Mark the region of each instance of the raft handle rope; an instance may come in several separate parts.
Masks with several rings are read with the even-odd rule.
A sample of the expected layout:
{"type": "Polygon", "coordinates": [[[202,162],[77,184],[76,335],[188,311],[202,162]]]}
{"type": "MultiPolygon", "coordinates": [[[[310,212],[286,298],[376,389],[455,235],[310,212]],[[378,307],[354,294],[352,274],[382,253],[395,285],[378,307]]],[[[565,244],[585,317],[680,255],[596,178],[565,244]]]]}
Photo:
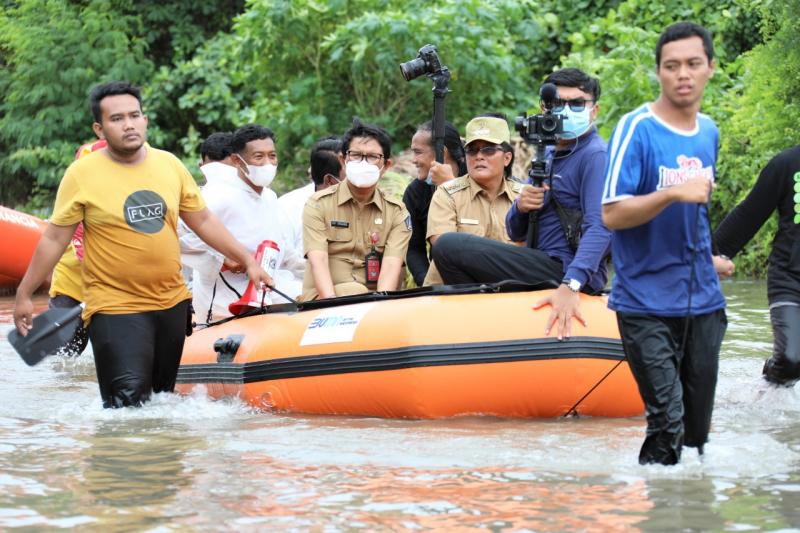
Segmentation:
{"type": "Polygon", "coordinates": [[[576,410],[579,405],[596,389],[612,374],[621,363],[627,360],[626,356],[622,356],[624,357],[621,359],[593,386],[563,415],[562,414],[563,418],[567,418],[571,416],[579,416],[576,410]]]}

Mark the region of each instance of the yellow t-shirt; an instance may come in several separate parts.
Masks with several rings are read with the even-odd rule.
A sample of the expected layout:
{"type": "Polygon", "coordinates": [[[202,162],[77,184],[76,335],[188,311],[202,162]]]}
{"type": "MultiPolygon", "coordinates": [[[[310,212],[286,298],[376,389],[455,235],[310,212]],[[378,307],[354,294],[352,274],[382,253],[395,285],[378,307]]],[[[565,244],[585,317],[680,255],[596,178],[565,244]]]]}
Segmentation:
{"type": "Polygon", "coordinates": [[[94,313],[122,314],[167,309],[191,297],[181,274],[177,222],[180,211],[198,211],[206,208],[199,189],[188,171],[176,157],[169,153],[148,147],[145,161],[135,165],[124,165],[111,160],[105,150],[94,152],[77,160],[70,165],[60,184],[51,223],[64,226],[84,221],[84,253],[83,274],[85,310],[83,319],[88,320],[94,313]]]}
{"type": "Polygon", "coordinates": [[[58,295],[66,295],[80,302],[83,302],[82,266],[80,261],[77,256],[74,246],[70,244],[54,269],[50,288],[49,295],[52,298],[58,295]]]}

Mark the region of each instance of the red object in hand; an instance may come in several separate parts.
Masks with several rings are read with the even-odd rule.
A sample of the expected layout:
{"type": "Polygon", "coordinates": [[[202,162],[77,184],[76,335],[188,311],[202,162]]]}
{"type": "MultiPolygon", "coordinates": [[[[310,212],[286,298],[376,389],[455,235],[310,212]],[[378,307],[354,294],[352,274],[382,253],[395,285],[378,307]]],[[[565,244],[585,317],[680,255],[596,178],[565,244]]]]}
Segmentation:
{"type": "MultiPolygon", "coordinates": [[[[234,315],[238,315],[251,308],[260,308],[263,302],[264,305],[271,305],[271,301],[266,291],[256,288],[251,280],[248,285],[246,291],[238,301],[234,302],[229,305],[229,311],[234,315]]],[[[266,240],[258,246],[255,256],[256,262],[273,278],[277,269],[280,253],[279,246],[274,241],[266,240]]]]}

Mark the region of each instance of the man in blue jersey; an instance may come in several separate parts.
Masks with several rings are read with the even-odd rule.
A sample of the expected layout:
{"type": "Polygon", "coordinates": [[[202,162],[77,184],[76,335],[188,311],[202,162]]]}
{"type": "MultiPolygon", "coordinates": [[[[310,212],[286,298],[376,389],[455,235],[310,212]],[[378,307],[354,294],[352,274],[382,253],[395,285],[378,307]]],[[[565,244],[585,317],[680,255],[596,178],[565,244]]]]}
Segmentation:
{"type": "Polygon", "coordinates": [[[616,271],[608,306],[616,311],[624,349],[646,407],[647,432],[639,457],[639,463],[677,464],[683,445],[696,447],[701,455],[708,437],[717,378],[719,351],[727,325],[724,300],[712,257],[707,204],[713,185],[719,133],[711,118],[699,113],[704,87],[714,72],[713,47],[709,31],[695,24],[682,21],[665,29],[656,46],[657,75],[662,90],[658,99],[625,115],[616,126],[610,142],[602,210],[604,223],[612,230],[612,254],[616,271]]]}
{"type": "Polygon", "coordinates": [[[564,68],[550,74],[544,81],[557,86],[557,99],[553,111],[564,116],[564,134],[555,147],[547,152],[547,165],[553,169],[552,180],[539,188],[527,183],[508,211],[505,219],[507,236],[513,242],[524,244],[527,236],[530,213],[538,210],[538,231],[536,248],[507,244],[460,232],[440,235],[432,249],[433,257],[444,282],[448,284],[497,282],[505,280],[516,280],[532,284],[546,283],[558,288],[551,295],[535,303],[535,309],[548,305],[552,308],[546,324],[545,336],[555,325],[558,338],[570,337],[573,318],[586,325],[580,311],[580,292],[595,294],[604,289],[607,279],[607,259],[610,243],[610,233],[601,222],[600,201],[603,183],[603,170],[606,158],[606,144],[593,125],[599,111],[600,81],[575,68],[564,68]]]}

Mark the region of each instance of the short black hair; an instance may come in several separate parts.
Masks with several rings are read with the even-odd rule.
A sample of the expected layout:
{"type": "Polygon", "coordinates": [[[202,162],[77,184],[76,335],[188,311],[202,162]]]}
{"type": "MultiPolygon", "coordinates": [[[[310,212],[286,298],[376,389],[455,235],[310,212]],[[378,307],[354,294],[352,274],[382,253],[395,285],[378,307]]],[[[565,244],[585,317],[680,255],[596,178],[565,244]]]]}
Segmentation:
{"type": "Polygon", "coordinates": [[[237,129],[233,134],[231,145],[232,154],[242,152],[247,144],[248,143],[254,140],[271,139],[275,142],[275,134],[271,129],[257,124],[247,124],[237,129]]]}
{"type": "MultiPolygon", "coordinates": [[[[459,175],[463,175],[467,173],[466,168],[466,159],[464,146],[462,140],[458,131],[452,123],[445,121],[445,129],[444,144],[451,156],[457,162],[459,169],[459,175]]],[[[431,146],[434,147],[433,130],[433,125],[432,121],[428,121],[418,126],[417,131],[428,132],[431,134],[431,146]]]]}
{"type": "Polygon", "coordinates": [[[557,86],[577,88],[584,92],[591,94],[594,101],[599,100],[601,92],[599,79],[590,76],[581,70],[576,68],[563,68],[548,75],[543,83],[551,83],[557,86]]]}
{"type": "Polygon", "coordinates": [[[217,161],[221,161],[231,155],[232,151],[231,144],[232,144],[233,134],[229,132],[215,132],[210,135],[204,140],[200,146],[200,155],[202,160],[217,161]]]}
{"type": "Polygon", "coordinates": [[[323,185],[325,174],[330,174],[338,177],[341,170],[341,164],[337,156],[341,152],[342,142],[338,137],[330,136],[319,140],[313,147],[311,151],[310,158],[311,178],[316,186],[323,185]]]}
{"type": "Polygon", "coordinates": [[[392,140],[388,133],[381,127],[361,122],[358,118],[354,118],[351,128],[343,135],[341,151],[342,155],[345,156],[350,147],[351,142],[355,138],[370,138],[376,140],[382,148],[384,159],[389,159],[391,155],[391,148],[392,140]]]}
{"type": "MultiPolygon", "coordinates": [[[[513,146],[507,142],[502,142],[500,145],[504,152],[510,152],[512,156],[511,161],[504,168],[504,175],[506,179],[512,178],[513,167],[515,159],[515,152],[513,146]]],[[[476,118],[485,117],[498,118],[508,122],[505,114],[497,112],[488,112],[474,117],[476,118]]]]}
{"type": "Polygon", "coordinates": [[[102,119],[102,113],[100,103],[104,98],[111,96],[127,94],[135,97],[139,103],[140,110],[142,106],[141,92],[140,88],[133,85],[128,81],[117,80],[96,85],[91,90],[89,96],[89,103],[94,122],[101,123],[102,119]]]}
{"type": "Polygon", "coordinates": [[[709,63],[713,60],[714,56],[713,40],[709,31],[704,27],[692,22],[678,22],[667,27],[660,36],[655,50],[656,68],[660,67],[661,54],[663,46],[671,42],[694,37],[700,37],[703,43],[703,47],[709,63]]]}

